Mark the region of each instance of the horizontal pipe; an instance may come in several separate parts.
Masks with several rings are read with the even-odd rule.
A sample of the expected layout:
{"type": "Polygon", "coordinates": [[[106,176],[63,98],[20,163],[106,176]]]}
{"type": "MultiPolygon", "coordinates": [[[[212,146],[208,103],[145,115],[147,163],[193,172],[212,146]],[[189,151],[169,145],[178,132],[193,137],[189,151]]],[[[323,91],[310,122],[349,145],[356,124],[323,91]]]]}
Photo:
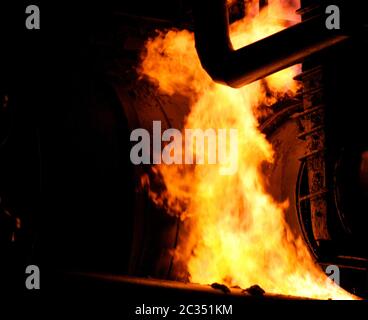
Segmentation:
{"type": "MultiPolygon", "coordinates": [[[[238,298],[243,303],[248,300],[257,300],[261,299],[269,301],[278,300],[314,300],[309,298],[278,294],[264,293],[260,295],[250,293],[239,288],[229,288],[225,291],[218,289],[213,285],[204,285],[167,280],[148,278],[141,278],[129,276],[100,273],[69,272],[71,273],[64,273],[62,277],[63,285],[67,288],[71,289],[74,287],[84,288],[88,286],[90,288],[99,288],[110,289],[114,292],[129,292],[138,292],[138,299],[141,300],[148,292],[149,296],[158,292],[164,297],[174,297],[179,295],[182,297],[192,297],[197,295],[208,298],[219,296],[227,296],[235,302],[238,298]]],[[[218,285],[219,289],[223,286],[218,285]]]]}
{"type": "Polygon", "coordinates": [[[342,42],[349,37],[336,30],[328,30],[325,25],[325,17],[321,16],[304,21],[261,40],[237,50],[233,49],[229,34],[229,20],[226,0],[194,0],[193,5],[196,49],[203,67],[214,81],[238,88],[295,64],[301,62],[308,56],[342,42]]]}

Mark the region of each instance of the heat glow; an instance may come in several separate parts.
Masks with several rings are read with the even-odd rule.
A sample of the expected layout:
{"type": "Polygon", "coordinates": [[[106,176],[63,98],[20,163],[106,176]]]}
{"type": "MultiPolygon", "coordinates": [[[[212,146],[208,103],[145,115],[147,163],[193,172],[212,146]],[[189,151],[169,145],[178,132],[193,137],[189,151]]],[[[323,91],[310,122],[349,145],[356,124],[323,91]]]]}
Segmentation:
{"type": "MultiPolygon", "coordinates": [[[[235,89],[214,83],[201,66],[194,44],[194,34],[185,30],[168,30],[147,41],[140,68],[140,74],[148,77],[165,94],[171,95],[178,93],[187,97],[191,103],[191,110],[185,122],[185,128],[236,128],[238,132],[238,153],[230,156],[238,157],[238,169],[235,175],[228,176],[220,175],[218,165],[158,165],[152,169],[162,177],[166,190],[160,193],[151,192],[152,199],[159,205],[165,206],[168,212],[181,218],[184,228],[174,255],[174,263],[181,267],[192,283],[209,284],[216,282],[246,288],[256,284],[260,285],[266,292],[323,299],[350,299],[354,297],[333,283],[314,261],[303,240],[293,234],[284,219],[285,209],[289,203],[277,203],[265,189],[265,179],[261,171],[261,165],[266,162],[272,163],[274,152],[272,146],[258,128],[258,121],[264,112],[264,106],[270,106],[282,97],[295,95],[299,84],[292,79],[300,71],[298,66],[289,68],[239,89],[235,89]]],[[[236,49],[284,29],[289,22],[298,18],[292,14],[297,7],[290,1],[270,1],[270,6],[262,12],[258,12],[258,0],[248,4],[246,18],[231,25],[231,39],[236,49]]]]}

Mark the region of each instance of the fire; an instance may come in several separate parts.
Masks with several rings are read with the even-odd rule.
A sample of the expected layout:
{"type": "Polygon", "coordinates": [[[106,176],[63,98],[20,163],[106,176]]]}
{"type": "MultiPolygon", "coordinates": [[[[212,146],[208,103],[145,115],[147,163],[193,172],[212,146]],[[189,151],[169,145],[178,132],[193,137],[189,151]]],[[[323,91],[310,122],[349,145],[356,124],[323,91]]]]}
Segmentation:
{"type": "MultiPolygon", "coordinates": [[[[350,299],[354,297],[333,283],[314,261],[302,239],[294,236],[284,219],[284,212],[289,203],[277,203],[265,190],[265,179],[261,172],[261,164],[273,161],[273,148],[258,128],[258,118],[261,114],[259,106],[270,106],[281,97],[294,95],[299,88],[293,77],[298,73],[298,67],[293,67],[239,89],[235,89],[214,83],[202,68],[195,49],[193,33],[187,31],[170,30],[147,42],[140,69],[141,74],[147,76],[158,85],[161,91],[170,95],[177,93],[184,95],[191,101],[191,111],[186,120],[185,128],[236,128],[238,132],[238,153],[230,156],[238,157],[238,169],[235,175],[228,176],[220,175],[218,165],[159,165],[152,169],[163,178],[166,190],[160,193],[150,192],[156,203],[165,206],[168,212],[180,216],[184,229],[174,254],[174,262],[188,274],[190,282],[205,284],[217,282],[246,288],[258,283],[266,292],[324,299],[350,299]]],[[[285,20],[270,19],[270,12],[276,13],[278,18],[291,10],[275,0],[267,11],[256,13],[258,1],[251,1],[247,17],[231,26],[231,36],[235,48],[241,47],[285,28],[285,20]]]]}

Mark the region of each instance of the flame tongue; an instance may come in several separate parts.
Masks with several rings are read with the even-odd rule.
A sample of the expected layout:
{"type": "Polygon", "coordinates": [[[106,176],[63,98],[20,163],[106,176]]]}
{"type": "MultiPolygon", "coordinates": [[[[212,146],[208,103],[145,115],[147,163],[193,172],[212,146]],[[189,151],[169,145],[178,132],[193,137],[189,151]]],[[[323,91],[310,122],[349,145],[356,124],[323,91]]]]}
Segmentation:
{"type": "MultiPolygon", "coordinates": [[[[238,153],[230,156],[238,157],[238,169],[235,175],[228,176],[220,175],[218,165],[199,165],[195,166],[161,165],[155,168],[163,177],[167,190],[161,194],[152,194],[155,201],[160,204],[166,203],[168,212],[180,215],[187,229],[175,252],[175,263],[184,266],[192,282],[206,284],[217,282],[246,288],[258,283],[266,292],[317,298],[349,299],[353,297],[332,282],[314,262],[302,240],[293,235],[284,219],[284,213],[287,203],[276,203],[265,190],[260,167],[265,161],[272,162],[273,154],[272,147],[258,128],[257,117],[259,113],[257,107],[262,104],[270,105],[285,93],[292,94],[296,92],[297,84],[292,80],[298,69],[290,68],[240,89],[233,89],[214,83],[201,67],[195,50],[193,34],[187,31],[167,31],[148,41],[146,47],[147,51],[141,64],[141,73],[158,83],[160,90],[168,94],[180,93],[186,95],[192,102],[191,111],[186,122],[185,128],[236,128],[238,132],[238,153]]],[[[252,23],[241,21],[232,26],[232,37],[238,47],[266,36],[284,28],[280,21],[276,23],[265,19],[264,15],[260,14],[253,18],[252,23]]],[[[283,11],[277,5],[274,10],[283,11]]]]}

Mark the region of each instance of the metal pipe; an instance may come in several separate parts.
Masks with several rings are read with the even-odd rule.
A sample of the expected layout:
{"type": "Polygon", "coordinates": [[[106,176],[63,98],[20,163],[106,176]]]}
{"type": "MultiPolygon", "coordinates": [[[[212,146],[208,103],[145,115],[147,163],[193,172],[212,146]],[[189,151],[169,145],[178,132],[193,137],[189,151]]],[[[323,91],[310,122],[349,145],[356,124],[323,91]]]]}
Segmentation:
{"type": "Polygon", "coordinates": [[[66,289],[83,288],[87,287],[91,290],[97,290],[101,288],[106,289],[114,289],[114,292],[130,292],[130,298],[136,299],[142,303],[147,296],[152,300],[153,295],[165,299],[179,297],[183,299],[193,298],[196,302],[199,297],[204,297],[210,301],[217,297],[224,301],[225,298],[233,303],[239,301],[242,305],[247,301],[261,300],[265,301],[284,300],[314,300],[310,298],[268,293],[257,294],[251,290],[244,290],[240,288],[228,288],[222,285],[204,285],[167,280],[148,278],[141,278],[129,276],[100,273],[68,272],[57,275],[62,281],[61,286],[66,289]],[[222,287],[227,288],[227,290],[221,290],[222,287]],[[137,293],[135,298],[133,293],[137,293]]]}
{"type": "Polygon", "coordinates": [[[194,0],[193,5],[196,49],[203,67],[214,81],[234,87],[240,87],[300,62],[308,56],[346,40],[349,37],[336,30],[328,30],[325,26],[325,17],[319,16],[297,24],[273,35],[237,50],[233,49],[229,34],[229,20],[226,0],[194,0]]]}

